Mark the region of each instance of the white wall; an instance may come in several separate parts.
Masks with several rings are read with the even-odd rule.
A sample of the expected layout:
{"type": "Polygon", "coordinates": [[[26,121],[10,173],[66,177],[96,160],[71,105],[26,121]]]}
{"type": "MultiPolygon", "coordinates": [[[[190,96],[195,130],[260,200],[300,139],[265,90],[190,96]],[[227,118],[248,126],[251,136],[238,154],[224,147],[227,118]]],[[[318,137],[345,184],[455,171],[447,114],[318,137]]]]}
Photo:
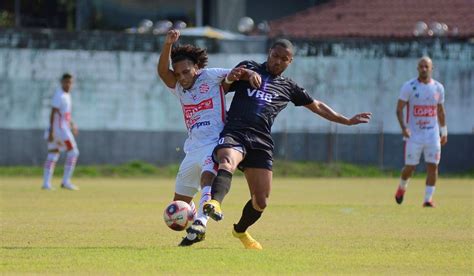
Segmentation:
{"type": "MultiPolygon", "coordinates": [[[[139,52],[21,49],[0,48],[0,128],[19,129],[33,129],[46,127],[48,118],[50,98],[62,73],[68,71],[77,77],[73,93],[73,117],[81,129],[92,130],[111,129],[169,131],[184,131],[184,124],[178,100],[170,94],[156,75],[155,70],[158,54],[139,52]]],[[[377,59],[368,59],[354,53],[336,57],[296,57],[286,73],[304,87],[317,99],[323,100],[339,112],[349,115],[362,111],[373,111],[373,122],[369,125],[353,128],[338,126],[338,132],[375,132],[382,128],[387,133],[400,133],[395,114],[395,107],[400,87],[407,80],[416,76],[416,59],[385,58],[377,59]]],[[[474,128],[474,70],[471,58],[466,59],[434,60],[435,70],[434,77],[445,85],[447,118],[450,133],[472,133],[474,128]]],[[[323,132],[334,127],[324,120],[316,118],[303,108],[294,108],[291,103],[275,122],[274,130],[323,132]]],[[[214,54],[209,57],[209,67],[234,67],[240,60],[249,59],[264,61],[265,55],[242,55],[214,54]]]]}

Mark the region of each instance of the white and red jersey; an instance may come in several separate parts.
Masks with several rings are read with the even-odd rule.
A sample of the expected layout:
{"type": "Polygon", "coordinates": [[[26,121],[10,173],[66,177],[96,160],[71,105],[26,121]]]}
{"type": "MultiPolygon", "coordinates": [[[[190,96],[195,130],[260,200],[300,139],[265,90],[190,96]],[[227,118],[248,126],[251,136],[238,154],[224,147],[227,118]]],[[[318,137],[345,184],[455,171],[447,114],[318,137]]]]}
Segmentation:
{"type": "Polygon", "coordinates": [[[54,113],[53,122],[53,130],[55,131],[59,129],[70,129],[71,116],[72,106],[71,95],[60,88],[58,88],[53,96],[51,104],[53,108],[58,108],[59,112],[54,113]]]}
{"type": "Polygon", "coordinates": [[[180,100],[183,112],[185,122],[189,136],[184,145],[184,152],[186,153],[194,149],[213,143],[218,143],[219,135],[223,128],[226,114],[225,95],[221,83],[222,81],[230,71],[230,69],[212,68],[201,69],[198,73],[196,81],[190,89],[185,89],[177,82],[175,88],[171,90],[180,100]]]}
{"type": "Polygon", "coordinates": [[[428,83],[422,83],[416,77],[406,83],[402,86],[399,99],[403,101],[408,102],[407,107],[407,121],[411,134],[410,140],[415,142],[424,143],[439,143],[440,138],[437,111],[437,106],[444,103],[445,93],[443,85],[437,81],[433,79],[428,83]]]}

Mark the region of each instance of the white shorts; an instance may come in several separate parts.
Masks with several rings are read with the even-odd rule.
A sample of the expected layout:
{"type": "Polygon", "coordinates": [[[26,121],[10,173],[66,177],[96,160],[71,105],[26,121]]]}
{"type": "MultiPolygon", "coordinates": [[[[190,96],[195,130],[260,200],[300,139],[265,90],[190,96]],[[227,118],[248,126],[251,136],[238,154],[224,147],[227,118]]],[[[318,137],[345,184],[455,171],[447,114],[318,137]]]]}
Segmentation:
{"type": "Polygon", "coordinates": [[[49,136],[48,130],[45,131],[44,138],[47,141],[48,151],[53,150],[58,150],[61,152],[68,150],[68,147],[72,149],[73,148],[77,148],[77,145],[74,136],[71,131],[70,129],[61,129],[59,130],[55,130],[54,133],[54,139],[52,142],[48,141],[48,134],[49,136]]]}
{"type": "Polygon", "coordinates": [[[200,186],[201,174],[206,171],[213,173],[215,176],[217,173],[217,165],[213,162],[212,157],[212,153],[216,144],[209,144],[211,145],[204,146],[192,151],[188,152],[185,157],[181,164],[176,178],[175,191],[178,194],[186,196],[193,197],[200,190],[200,186]]]}
{"type": "Polygon", "coordinates": [[[413,142],[407,139],[405,146],[405,165],[418,165],[422,152],[426,163],[439,164],[441,156],[441,147],[440,143],[421,143],[413,142]]]}

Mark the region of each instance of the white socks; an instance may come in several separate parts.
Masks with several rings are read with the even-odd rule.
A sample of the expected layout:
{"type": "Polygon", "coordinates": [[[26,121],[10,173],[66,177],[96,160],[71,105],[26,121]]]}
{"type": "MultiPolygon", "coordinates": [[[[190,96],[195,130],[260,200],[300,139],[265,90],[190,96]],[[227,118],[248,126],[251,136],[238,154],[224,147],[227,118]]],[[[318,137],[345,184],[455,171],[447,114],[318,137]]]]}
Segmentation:
{"type": "Polygon", "coordinates": [[[211,200],[211,186],[204,186],[201,191],[201,197],[199,203],[199,207],[196,220],[197,219],[198,219],[203,223],[201,224],[206,225],[208,220],[208,216],[205,215],[203,211],[203,207],[204,203],[210,200],[211,200]]]}
{"type": "Polygon", "coordinates": [[[433,195],[435,191],[435,186],[429,186],[427,185],[425,189],[425,196],[424,201],[427,202],[431,202],[432,200],[433,195]]]}
{"type": "Polygon", "coordinates": [[[46,160],[44,164],[43,186],[44,187],[51,187],[51,180],[54,173],[55,166],[59,158],[59,153],[48,153],[46,160]]]}
{"type": "MultiPolygon", "coordinates": [[[[425,192],[424,202],[431,202],[435,191],[435,186],[432,186],[426,185],[425,192]]],[[[408,180],[406,180],[400,179],[400,182],[399,187],[403,190],[405,191],[407,188],[408,184],[408,180]]]]}
{"type": "Polygon", "coordinates": [[[64,168],[64,174],[63,178],[62,183],[66,185],[70,184],[70,180],[73,174],[76,164],[79,155],[79,151],[77,149],[73,149],[69,151],[68,150],[64,168]]]}
{"type": "Polygon", "coordinates": [[[408,179],[406,180],[404,180],[400,178],[400,182],[399,187],[404,190],[406,190],[408,185],[408,179]]]}
{"type": "Polygon", "coordinates": [[[194,202],[191,200],[189,204],[192,210],[194,216],[196,217],[196,208],[194,202]]]}

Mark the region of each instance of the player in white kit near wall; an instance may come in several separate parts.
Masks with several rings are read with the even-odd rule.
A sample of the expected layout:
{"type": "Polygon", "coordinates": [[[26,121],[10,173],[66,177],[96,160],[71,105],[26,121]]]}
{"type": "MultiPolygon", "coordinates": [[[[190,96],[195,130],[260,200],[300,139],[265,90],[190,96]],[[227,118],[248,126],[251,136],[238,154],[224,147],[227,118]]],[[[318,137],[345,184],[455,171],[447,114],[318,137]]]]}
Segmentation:
{"type": "Polygon", "coordinates": [[[433,200],[433,196],[438,175],[438,166],[441,156],[441,146],[447,144],[447,129],[444,106],[445,94],[444,88],[442,84],[431,77],[433,68],[432,60],[428,57],[422,57],[418,63],[418,77],[408,81],[402,86],[399,99],[397,105],[397,116],[405,142],[405,165],[402,171],[399,185],[395,197],[397,203],[402,204],[408,184],[408,181],[414,172],[422,154],[423,154],[427,169],[426,187],[423,207],[435,207],[433,200]],[[407,106],[406,123],[403,117],[403,109],[407,106]]]}
{"type": "Polygon", "coordinates": [[[79,151],[74,137],[78,132],[77,128],[73,122],[71,117],[72,107],[71,95],[70,95],[73,84],[73,76],[65,72],[61,79],[61,87],[56,90],[51,103],[52,107],[49,120],[49,126],[44,137],[47,141],[48,153],[44,166],[43,190],[53,190],[54,188],[51,183],[52,178],[55,166],[59,158],[61,152],[66,151],[66,159],[64,167],[64,174],[60,188],[71,190],[78,190],[78,188],[70,182],[79,155],[79,151]]]}
{"type": "Polygon", "coordinates": [[[216,173],[216,166],[212,159],[212,152],[217,143],[225,122],[226,111],[225,98],[225,91],[230,87],[230,83],[240,78],[245,78],[246,69],[240,68],[233,69],[205,68],[208,58],[206,50],[190,45],[185,45],[172,48],[173,44],[178,40],[180,34],[178,30],[170,30],[167,35],[160,57],[157,69],[158,74],[165,84],[180,101],[188,133],[188,137],[184,145],[184,151],[186,155],[180,166],[176,180],[174,200],[181,200],[189,203],[196,214],[196,209],[192,199],[201,188],[201,196],[196,218],[192,225],[186,230],[187,234],[179,245],[184,246],[189,246],[204,239],[208,217],[203,214],[202,205],[211,198],[211,184],[216,173]],[[173,70],[169,67],[170,57],[173,70]]]}

